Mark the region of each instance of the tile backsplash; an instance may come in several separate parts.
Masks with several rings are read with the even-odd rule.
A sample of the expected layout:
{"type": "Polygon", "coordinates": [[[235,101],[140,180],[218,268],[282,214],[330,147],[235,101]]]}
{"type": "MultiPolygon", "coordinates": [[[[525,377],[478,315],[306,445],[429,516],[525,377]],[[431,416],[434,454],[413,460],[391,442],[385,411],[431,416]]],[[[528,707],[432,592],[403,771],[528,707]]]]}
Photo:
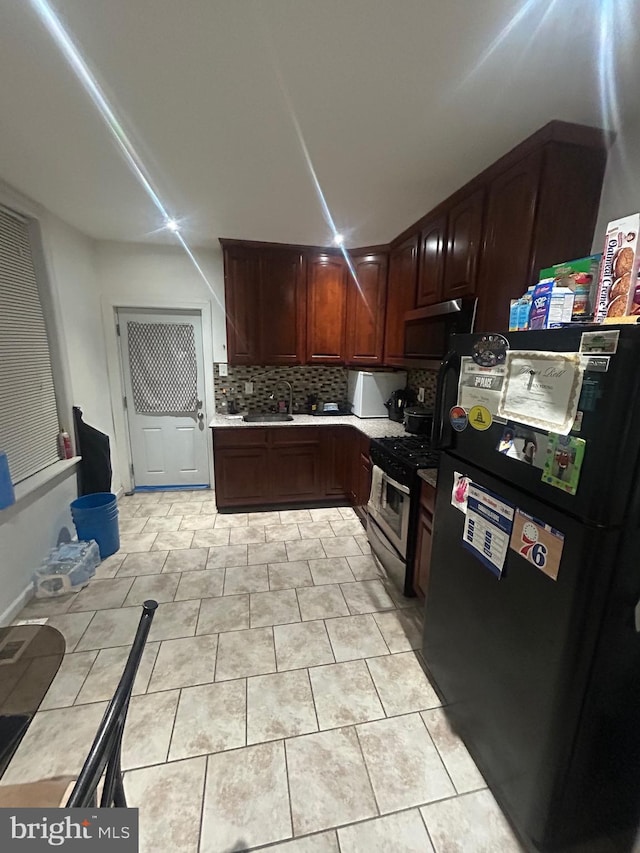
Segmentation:
{"type": "MultiPolygon", "coordinates": [[[[216,408],[218,414],[226,409],[220,406],[224,399],[222,388],[226,389],[226,402],[234,400],[238,413],[251,409],[261,411],[275,409],[277,401],[269,398],[279,380],[286,380],[292,384],[294,411],[307,411],[307,397],[312,394],[318,397],[319,402],[332,402],[343,403],[347,401],[347,369],[341,367],[319,366],[268,367],[264,366],[228,366],[228,376],[219,376],[219,365],[214,365],[214,381],[216,408]],[[245,392],[245,382],[253,382],[253,393],[248,396],[245,392]]],[[[408,385],[417,392],[419,387],[425,387],[425,405],[434,403],[437,374],[433,370],[408,370],[408,385]]],[[[286,399],[287,391],[285,385],[277,388],[277,398],[286,399]]]]}
{"type": "Polygon", "coordinates": [[[422,369],[408,370],[407,385],[417,393],[420,387],[425,388],[425,395],[424,404],[428,406],[434,404],[437,380],[437,372],[432,370],[422,369]]]}
{"type": "MultiPolygon", "coordinates": [[[[214,367],[214,383],[217,413],[225,410],[220,406],[223,399],[222,388],[227,389],[227,400],[234,399],[239,412],[249,409],[264,411],[276,408],[276,400],[269,399],[278,380],[285,380],[291,383],[293,392],[293,411],[305,411],[307,407],[307,396],[314,394],[318,397],[320,402],[345,402],[347,398],[347,371],[341,367],[317,366],[269,367],[261,366],[228,366],[228,376],[222,378],[219,374],[218,364],[214,367]],[[245,394],[245,382],[253,382],[253,393],[249,395],[245,394]]],[[[276,399],[287,399],[287,386],[278,386],[276,399]]]]}

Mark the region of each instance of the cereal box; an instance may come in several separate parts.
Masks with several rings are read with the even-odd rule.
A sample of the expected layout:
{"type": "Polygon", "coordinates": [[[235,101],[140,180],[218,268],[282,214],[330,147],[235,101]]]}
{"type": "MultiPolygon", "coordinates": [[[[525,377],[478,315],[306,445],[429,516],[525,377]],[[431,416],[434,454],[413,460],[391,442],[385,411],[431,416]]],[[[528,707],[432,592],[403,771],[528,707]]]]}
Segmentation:
{"type": "Polygon", "coordinates": [[[637,213],[609,223],[607,229],[603,253],[595,310],[595,320],[602,323],[605,318],[616,318],[631,314],[640,314],[640,292],[637,293],[638,275],[640,264],[640,248],[639,244],[640,214],[637,213]]]}

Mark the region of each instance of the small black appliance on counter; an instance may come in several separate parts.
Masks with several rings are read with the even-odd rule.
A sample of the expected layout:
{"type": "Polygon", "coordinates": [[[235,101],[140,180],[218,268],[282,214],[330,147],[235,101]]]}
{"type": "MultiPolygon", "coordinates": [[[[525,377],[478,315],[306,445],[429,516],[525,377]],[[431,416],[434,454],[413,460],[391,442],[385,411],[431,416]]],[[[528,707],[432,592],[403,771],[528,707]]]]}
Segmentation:
{"type": "Polygon", "coordinates": [[[414,391],[408,387],[394,391],[384,405],[387,409],[389,419],[399,423],[403,423],[405,408],[416,403],[416,396],[414,391]]]}
{"type": "Polygon", "coordinates": [[[434,409],[419,405],[417,406],[405,406],[404,413],[404,423],[406,432],[414,434],[430,434],[432,429],[434,409]]]}

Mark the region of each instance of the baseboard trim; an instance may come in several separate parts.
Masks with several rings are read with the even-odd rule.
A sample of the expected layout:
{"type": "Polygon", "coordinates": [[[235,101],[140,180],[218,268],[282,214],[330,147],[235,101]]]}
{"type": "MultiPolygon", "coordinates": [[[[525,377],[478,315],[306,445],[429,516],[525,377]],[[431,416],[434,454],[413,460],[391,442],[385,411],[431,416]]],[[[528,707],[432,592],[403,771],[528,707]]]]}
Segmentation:
{"type": "Polygon", "coordinates": [[[14,600],[0,615],[0,626],[5,626],[10,625],[17,615],[31,599],[33,596],[33,584],[29,583],[25,588],[14,600]]]}

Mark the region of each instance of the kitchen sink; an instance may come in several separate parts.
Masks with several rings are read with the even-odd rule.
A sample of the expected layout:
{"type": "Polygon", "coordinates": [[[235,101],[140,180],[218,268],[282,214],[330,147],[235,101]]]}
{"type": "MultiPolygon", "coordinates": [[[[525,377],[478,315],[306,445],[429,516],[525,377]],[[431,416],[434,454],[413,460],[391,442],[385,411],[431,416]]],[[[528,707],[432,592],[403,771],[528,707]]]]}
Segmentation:
{"type": "Polygon", "coordinates": [[[253,423],[268,422],[284,422],[293,420],[293,415],[282,413],[250,413],[243,416],[243,421],[253,423]]]}

